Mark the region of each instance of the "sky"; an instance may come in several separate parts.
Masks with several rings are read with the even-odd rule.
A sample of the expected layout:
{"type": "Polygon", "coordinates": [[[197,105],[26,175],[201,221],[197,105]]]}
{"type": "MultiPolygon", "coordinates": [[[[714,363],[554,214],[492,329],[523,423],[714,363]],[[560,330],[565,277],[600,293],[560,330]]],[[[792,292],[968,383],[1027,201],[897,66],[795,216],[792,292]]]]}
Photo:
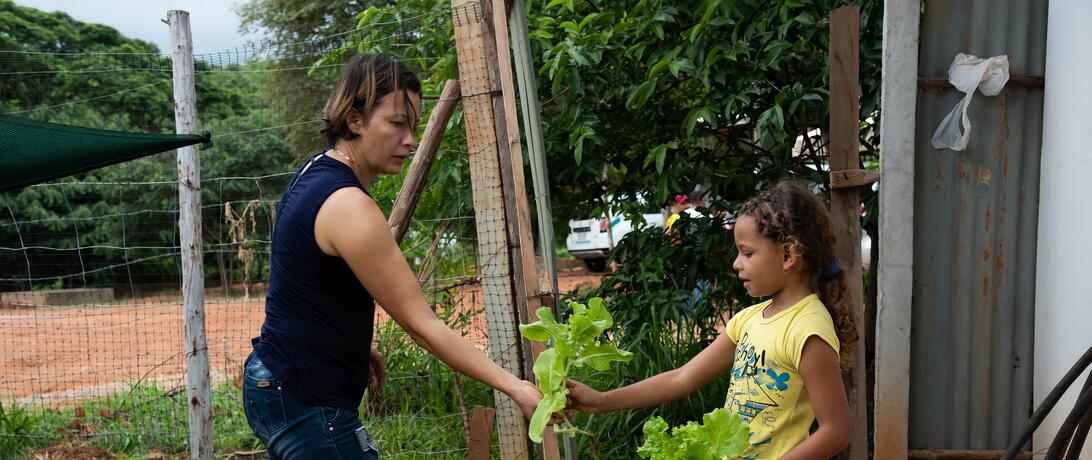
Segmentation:
{"type": "Polygon", "coordinates": [[[49,12],[61,11],[82,22],[103,24],[116,28],[122,35],[155,43],[163,53],[168,51],[170,39],[167,25],[160,20],[165,19],[169,10],[180,9],[190,12],[190,22],[194,54],[208,54],[230,50],[243,44],[248,40],[256,40],[261,37],[242,35],[239,31],[239,17],[231,9],[240,0],[14,0],[17,4],[49,12]]]}

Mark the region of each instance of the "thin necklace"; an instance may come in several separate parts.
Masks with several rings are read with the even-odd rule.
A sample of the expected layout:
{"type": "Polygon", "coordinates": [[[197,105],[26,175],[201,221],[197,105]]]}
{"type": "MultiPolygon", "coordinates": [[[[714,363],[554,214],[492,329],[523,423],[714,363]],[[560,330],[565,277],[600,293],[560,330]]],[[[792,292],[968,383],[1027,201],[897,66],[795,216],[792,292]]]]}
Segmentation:
{"type": "Polygon", "coordinates": [[[344,158],[351,163],[351,167],[356,175],[358,176],[360,175],[359,171],[359,167],[355,160],[351,157],[342,152],[335,148],[331,148],[331,150],[342,156],[344,158]]]}

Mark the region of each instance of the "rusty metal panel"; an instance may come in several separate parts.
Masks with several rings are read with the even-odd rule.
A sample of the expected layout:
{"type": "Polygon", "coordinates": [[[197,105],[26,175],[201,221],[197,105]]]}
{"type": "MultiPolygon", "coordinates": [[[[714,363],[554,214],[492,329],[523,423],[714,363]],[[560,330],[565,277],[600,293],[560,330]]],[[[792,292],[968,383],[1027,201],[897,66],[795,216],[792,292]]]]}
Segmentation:
{"type": "Polygon", "coordinates": [[[915,164],[914,279],[912,309],[909,448],[1004,449],[1022,427],[1032,410],[1032,342],[1034,311],[1035,259],[1039,187],[1047,8],[1047,0],[926,1],[921,22],[915,164]],[[969,113],[972,129],[967,151],[936,150],[931,147],[932,132],[963,95],[933,77],[945,77],[955,55],[961,52],[984,57],[1008,54],[1012,79],[998,96],[975,95],[969,113]]]}

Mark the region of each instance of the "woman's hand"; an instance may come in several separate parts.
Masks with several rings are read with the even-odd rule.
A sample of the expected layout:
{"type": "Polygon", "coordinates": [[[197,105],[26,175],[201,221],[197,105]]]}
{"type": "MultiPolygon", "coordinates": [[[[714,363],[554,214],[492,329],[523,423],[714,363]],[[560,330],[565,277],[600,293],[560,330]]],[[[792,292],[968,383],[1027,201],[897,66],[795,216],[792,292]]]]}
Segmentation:
{"type": "Polygon", "coordinates": [[[567,383],[569,391],[569,397],[570,401],[569,408],[582,412],[591,414],[604,412],[603,405],[606,398],[604,393],[595,390],[584,384],[572,379],[568,379],[567,383]]]}
{"type": "Polygon", "coordinates": [[[384,358],[382,354],[376,347],[372,346],[370,350],[369,359],[369,387],[377,397],[382,394],[386,374],[384,358]]]}
{"type": "Polygon", "coordinates": [[[528,420],[530,420],[543,396],[535,384],[526,380],[522,380],[522,385],[517,385],[509,395],[520,408],[528,420]]]}

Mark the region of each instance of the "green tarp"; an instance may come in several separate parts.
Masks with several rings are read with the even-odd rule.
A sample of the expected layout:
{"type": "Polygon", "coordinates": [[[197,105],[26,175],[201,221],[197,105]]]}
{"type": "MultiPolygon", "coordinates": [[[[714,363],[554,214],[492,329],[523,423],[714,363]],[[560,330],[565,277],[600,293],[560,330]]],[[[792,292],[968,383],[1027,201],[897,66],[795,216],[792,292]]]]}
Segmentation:
{"type": "Polygon", "coordinates": [[[180,135],[137,133],[92,129],[44,122],[22,118],[0,115],[0,192],[4,192],[174,149],[208,141],[206,137],[195,135],[180,135]]]}

